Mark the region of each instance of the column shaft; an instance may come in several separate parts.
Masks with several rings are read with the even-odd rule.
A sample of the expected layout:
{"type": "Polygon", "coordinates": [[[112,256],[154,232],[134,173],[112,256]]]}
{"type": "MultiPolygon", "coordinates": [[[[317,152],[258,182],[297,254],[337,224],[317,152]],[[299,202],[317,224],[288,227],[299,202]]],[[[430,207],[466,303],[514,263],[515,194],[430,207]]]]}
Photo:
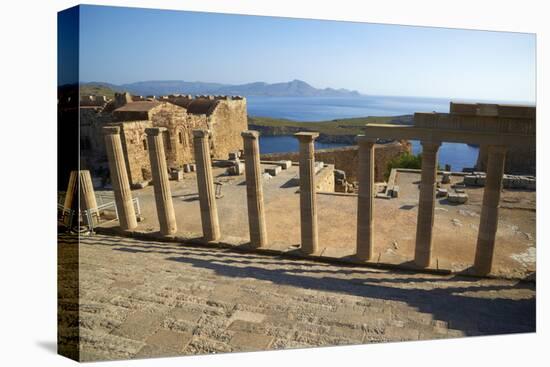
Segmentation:
{"type": "Polygon", "coordinates": [[[197,174],[197,181],[200,205],[201,219],[203,230],[203,235],[206,241],[217,241],[220,237],[220,232],[217,208],[212,171],[210,153],[209,131],[205,130],[193,130],[194,141],[193,140],[197,174]]]}
{"type": "Polygon", "coordinates": [[[84,219],[87,225],[96,225],[99,221],[99,214],[97,208],[97,203],[94,189],[93,184],[89,170],[80,170],[79,173],[79,181],[80,203],[80,209],[82,213],[86,210],[88,211],[92,219],[92,223],[88,223],[86,217],[84,219]]]}
{"type": "MultiPolygon", "coordinates": [[[[70,174],[68,185],[65,196],[64,203],[64,209],[69,210],[73,209],[74,201],[75,194],[77,189],[78,171],[71,171],[70,174]]],[[[72,220],[71,215],[67,215],[67,216],[63,218],[64,224],[67,226],[69,226],[72,220]]]]}
{"type": "Polygon", "coordinates": [[[415,262],[418,266],[425,267],[429,267],[431,263],[435,202],[435,197],[437,170],[438,163],[437,156],[440,142],[422,142],[422,166],[417,225],[416,235],[415,262]]]}
{"type": "Polygon", "coordinates": [[[247,193],[247,197],[248,217],[251,245],[255,247],[263,247],[267,245],[267,234],[265,221],[263,191],[259,149],[259,133],[256,131],[244,131],[242,134],[244,144],[245,166],[247,193]]]}
{"type": "Polygon", "coordinates": [[[128,230],[137,227],[137,220],[134,208],[123,151],[120,135],[120,127],[116,126],[104,127],[105,141],[107,154],[109,165],[111,181],[113,187],[120,226],[124,230],[128,230]]]}
{"type": "Polygon", "coordinates": [[[73,205],[73,202],[76,191],[78,175],[78,171],[71,171],[70,174],[68,185],[65,196],[64,203],[64,208],[67,209],[71,209],[73,205]]]}
{"type": "Polygon", "coordinates": [[[374,147],[376,140],[366,138],[363,136],[358,136],[357,139],[359,145],[358,156],[359,163],[358,168],[359,187],[357,209],[357,234],[356,255],[359,259],[367,261],[372,259],[373,253],[373,228],[374,206],[374,147]]]}
{"type": "Polygon", "coordinates": [[[491,272],[495,245],[495,241],[498,224],[499,203],[502,186],[502,180],[504,171],[506,148],[502,146],[488,146],[487,173],[482,206],[476,251],[474,268],[478,274],[485,275],[491,272]]]}
{"type": "Polygon", "coordinates": [[[300,189],[300,209],[301,231],[301,248],[304,253],[309,254],[315,254],[318,250],[318,230],[316,200],[315,170],[314,141],[319,133],[311,133],[301,132],[294,135],[299,139],[300,159],[299,163],[300,189]]]}
{"type": "Polygon", "coordinates": [[[170,186],[163,140],[163,134],[167,128],[160,128],[147,128],[146,130],[148,147],[154,190],[157,213],[161,235],[171,235],[176,233],[177,227],[170,186]]]}

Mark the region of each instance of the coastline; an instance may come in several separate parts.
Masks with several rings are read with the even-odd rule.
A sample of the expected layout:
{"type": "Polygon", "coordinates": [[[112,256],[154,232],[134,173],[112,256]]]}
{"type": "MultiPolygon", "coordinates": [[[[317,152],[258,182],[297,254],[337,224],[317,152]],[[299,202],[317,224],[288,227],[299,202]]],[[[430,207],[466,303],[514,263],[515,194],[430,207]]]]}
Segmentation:
{"type": "Polygon", "coordinates": [[[290,136],[300,131],[312,131],[319,132],[318,142],[325,143],[343,144],[356,145],[355,139],[357,135],[362,133],[366,123],[385,123],[411,125],[413,122],[413,115],[401,115],[399,116],[388,116],[380,117],[372,116],[357,118],[350,118],[311,122],[298,121],[265,117],[248,116],[248,125],[249,129],[259,131],[261,135],[268,136],[290,136]]]}

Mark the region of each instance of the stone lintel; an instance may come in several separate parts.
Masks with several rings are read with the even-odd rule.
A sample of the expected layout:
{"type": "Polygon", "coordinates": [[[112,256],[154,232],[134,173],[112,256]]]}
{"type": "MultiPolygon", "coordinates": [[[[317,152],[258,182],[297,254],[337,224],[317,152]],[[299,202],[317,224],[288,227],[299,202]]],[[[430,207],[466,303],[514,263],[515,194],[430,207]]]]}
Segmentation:
{"type": "Polygon", "coordinates": [[[489,154],[490,153],[499,153],[503,154],[507,152],[507,146],[490,144],[487,146],[489,154]]]}
{"type": "Polygon", "coordinates": [[[536,116],[536,107],[532,105],[495,104],[483,103],[450,102],[450,114],[470,116],[487,116],[500,117],[524,119],[534,119],[536,116]]]}
{"type": "Polygon", "coordinates": [[[104,135],[119,135],[120,133],[120,126],[105,126],[107,127],[103,127],[103,131],[104,135]]]}
{"type": "Polygon", "coordinates": [[[417,127],[409,125],[377,124],[366,124],[364,135],[368,137],[376,138],[401,140],[402,139],[410,140],[433,141],[450,142],[485,145],[494,145],[517,146],[534,145],[536,141],[535,135],[487,132],[486,131],[458,130],[430,128],[417,127]]]}
{"type": "Polygon", "coordinates": [[[193,130],[193,136],[197,138],[205,138],[209,137],[210,133],[210,131],[205,129],[195,129],[197,130],[193,130]]]}
{"type": "Polygon", "coordinates": [[[157,136],[161,134],[163,132],[167,131],[167,128],[163,127],[152,127],[150,128],[146,128],[145,131],[147,135],[152,136],[157,136]]]}
{"type": "Polygon", "coordinates": [[[317,132],[299,132],[294,134],[294,136],[301,142],[309,142],[315,140],[319,135],[319,133],[317,132]]]}
{"type": "Polygon", "coordinates": [[[441,141],[435,140],[421,140],[420,142],[422,146],[423,150],[437,150],[441,145],[441,141]]]}
{"type": "Polygon", "coordinates": [[[241,136],[244,138],[255,139],[259,138],[260,134],[259,131],[251,130],[246,130],[241,132],[241,136]]]}

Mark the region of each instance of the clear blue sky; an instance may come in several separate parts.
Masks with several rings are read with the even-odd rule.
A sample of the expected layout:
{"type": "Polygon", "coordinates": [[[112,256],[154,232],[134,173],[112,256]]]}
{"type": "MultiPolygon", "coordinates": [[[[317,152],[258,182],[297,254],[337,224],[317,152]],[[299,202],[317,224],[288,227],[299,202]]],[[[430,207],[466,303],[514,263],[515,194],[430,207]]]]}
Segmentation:
{"type": "Polygon", "coordinates": [[[534,34],[459,30],[451,29],[297,19],[93,6],[82,6],[80,22],[80,80],[85,81],[100,81],[118,84],[149,80],[177,80],[214,82],[238,84],[259,81],[271,83],[301,79],[319,88],[329,87],[354,89],[364,94],[416,96],[513,101],[534,103],[535,99],[536,39],[534,34]]]}

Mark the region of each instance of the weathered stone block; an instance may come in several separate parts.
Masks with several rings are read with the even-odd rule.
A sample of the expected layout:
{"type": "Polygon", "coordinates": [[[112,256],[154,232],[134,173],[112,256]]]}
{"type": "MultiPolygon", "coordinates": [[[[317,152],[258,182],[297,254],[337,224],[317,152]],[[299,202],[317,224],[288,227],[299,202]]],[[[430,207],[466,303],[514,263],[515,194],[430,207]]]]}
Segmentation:
{"type": "Polygon", "coordinates": [[[236,162],[234,168],[235,166],[235,171],[236,175],[243,175],[245,172],[245,164],[241,162],[236,162]]]}
{"type": "Polygon", "coordinates": [[[442,176],[441,183],[444,184],[449,184],[450,182],[450,173],[448,172],[444,172],[442,176]]]}
{"type": "Polygon", "coordinates": [[[466,203],[468,199],[468,195],[465,193],[457,193],[459,192],[452,193],[452,192],[448,194],[447,198],[449,202],[458,204],[462,204],[466,203]]]}
{"type": "Polygon", "coordinates": [[[229,167],[226,171],[228,175],[243,175],[245,171],[245,164],[241,162],[235,161],[237,162],[234,162],[233,166],[229,167]]]}
{"type": "Polygon", "coordinates": [[[446,197],[448,195],[448,191],[447,189],[439,188],[436,193],[436,197],[446,197]]]}
{"type": "Polygon", "coordinates": [[[468,186],[476,186],[477,184],[477,176],[475,175],[468,175],[464,176],[464,184],[468,186]]]}
{"type": "Polygon", "coordinates": [[[479,186],[485,186],[486,176],[484,175],[480,175],[476,177],[476,185],[479,186]]]}
{"type": "Polygon", "coordinates": [[[281,161],[276,162],[274,163],[278,165],[284,170],[288,169],[292,166],[292,162],[289,160],[283,160],[281,161]]]}
{"type": "Polygon", "coordinates": [[[266,168],[265,169],[264,171],[272,176],[276,176],[281,172],[282,168],[279,166],[275,166],[266,168]]]}
{"type": "Polygon", "coordinates": [[[183,170],[179,169],[177,170],[172,170],[170,176],[171,179],[176,181],[180,181],[183,180],[183,170]]]}
{"type": "Polygon", "coordinates": [[[148,186],[149,185],[149,181],[141,181],[143,182],[138,182],[131,185],[131,188],[134,189],[142,189],[148,186]]]}
{"type": "Polygon", "coordinates": [[[339,179],[344,180],[346,179],[346,175],[345,171],[336,169],[335,168],[334,173],[335,179],[339,179]]]}

